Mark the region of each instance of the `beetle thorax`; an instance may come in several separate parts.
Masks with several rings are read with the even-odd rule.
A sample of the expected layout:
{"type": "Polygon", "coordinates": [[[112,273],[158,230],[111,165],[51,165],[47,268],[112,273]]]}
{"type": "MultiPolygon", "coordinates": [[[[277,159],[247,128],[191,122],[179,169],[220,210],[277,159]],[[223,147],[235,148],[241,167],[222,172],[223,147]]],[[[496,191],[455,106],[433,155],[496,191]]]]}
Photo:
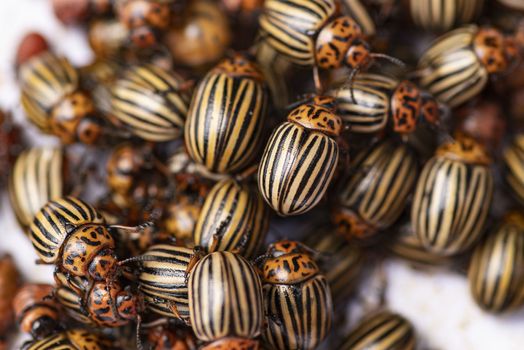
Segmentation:
{"type": "Polygon", "coordinates": [[[476,35],[473,42],[474,49],[477,56],[489,73],[504,73],[518,58],[518,52],[515,41],[511,38],[506,38],[499,30],[492,28],[482,28],[476,35]]]}
{"type": "Polygon", "coordinates": [[[224,73],[230,76],[235,77],[240,77],[249,78],[260,82],[264,81],[264,77],[262,73],[256,64],[251,60],[247,57],[241,54],[234,54],[232,58],[227,58],[223,60],[213,68],[212,72],[219,73],[224,73]]]}
{"type": "Polygon", "coordinates": [[[468,164],[489,165],[491,160],[485,148],[474,139],[465,135],[457,134],[454,141],[445,143],[438,148],[436,152],[436,156],[446,158],[448,159],[461,161],[468,164]]]}
{"type": "Polygon", "coordinates": [[[226,338],[215,341],[203,347],[202,350],[255,350],[259,348],[259,344],[257,340],[253,339],[237,338],[229,337],[231,338],[226,338]]]}
{"type": "Polygon", "coordinates": [[[310,255],[303,253],[292,253],[276,257],[266,260],[262,268],[262,277],[265,282],[275,284],[296,284],[312,278],[319,273],[319,267],[310,255]]]}
{"type": "Polygon", "coordinates": [[[334,113],[333,109],[325,106],[313,103],[305,103],[292,110],[288,115],[288,120],[304,127],[304,128],[325,133],[329,136],[339,136],[342,130],[342,122],[340,117],[334,113]]]}

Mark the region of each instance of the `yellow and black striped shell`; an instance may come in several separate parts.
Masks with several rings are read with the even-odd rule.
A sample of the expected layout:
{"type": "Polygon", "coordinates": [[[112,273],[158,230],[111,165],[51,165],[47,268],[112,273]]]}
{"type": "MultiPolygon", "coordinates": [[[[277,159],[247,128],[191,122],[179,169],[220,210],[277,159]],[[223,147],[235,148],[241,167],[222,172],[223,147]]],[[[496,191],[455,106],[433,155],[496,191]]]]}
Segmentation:
{"type": "Polygon", "coordinates": [[[64,332],[60,332],[40,340],[32,341],[23,347],[24,350],[103,350],[105,342],[100,339],[99,336],[84,329],[73,329],[64,332]]]}
{"type": "Polygon", "coordinates": [[[514,42],[504,37],[502,33],[495,29],[468,25],[456,29],[445,34],[432,43],[419,60],[418,67],[420,74],[420,85],[441,102],[453,108],[469,100],[479,94],[487,84],[490,74],[506,72],[513,64],[518,55],[514,46],[514,42]]]}
{"type": "Polygon", "coordinates": [[[200,82],[195,91],[190,105],[185,128],[185,143],[189,154],[196,162],[204,165],[209,170],[214,173],[229,174],[238,172],[251,165],[259,150],[262,132],[265,124],[268,100],[268,90],[261,72],[257,66],[244,56],[238,54],[229,59],[225,59],[209,72],[200,82]]]}
{"type": "Polygon", "coordinates": [[[27,229],[31,224],[35,215],[48,201],[60,198],[64,195],[65,187],[65,178],[67,166],[65,155],[63,150],[59,148],[41,147],[36,147],[27,150],[20,154],[13,167],[9,183],[9,189],[10,201],[16,215],[18,221],[22,228],[27,229]]]}
{"type": "Polygon", "coordinates": [[[506,182],[509,186],[513,195],[522,203],[524,203],[524,133],[518,133],[512,143],[505,148],[503,157],[505,172],[504,177],[506,182]]]}
{"type": "Polygon", "coordinates": [[[493,179],[489,167],[489,158],[482,146],[469,137],[459,136],[455,140],[440,146],[435,156],[426,163],[418,180],[412,206],[411,217],[413,228],[426,249],[443,256],[455,255],[465,251],[475,243],[483,231],[490,207],[493,193],[493,179]]]}
{"type": "Polygon", "coordinates": [[[484,241],[475,248],[469,265],[468,276],[470,291],[478,305],[485,310],[496,313],[510,311],[524,305],[524,217],[516,212],[509,215],[494,231],[490,233],[484,241]]]}
{"type": "Polygon", "coordinates": [[[416,347],[416,338],[415,331],[411,323],[406,319],[400,315],[389,311],[383,311],[361,321],[347,336],[338,349],[341,350],[366,350],[370,349],[393,350],[414,350],[416,347]]]}
{"type": "Polygon", "coordinates": [[[78,73],[66,58],[55,55],[49,52],[46,52],[34,57],[21,65],[19,73],[19,79],[21,90],[21,100],[22,106],[29,120],[39,127],[44,133],[51,133],[51,111],[62,101],[64,97],[71,94],[77,90],[79,86],[79,78],[78,73]]]}
{"type": "Polygon", "coordinates": [[[349,239],[355,238],[364,239],[372,236],[381,230],[388,228],[399,218],[403,211],[416,182],[418,173],[418,166],[416,156],[407,144],[393,141],[387,140],[374,145],[370,148],[359,153],[351,163],[349,174],[341,181],[333,216],[339,232],[349,239]]]}
{"type": "Polygon", "coordinates": [[[172,318],[179,318],[189,323],[189,307],[187,277],[190,270],[198,260],[198,255],[196,255],[193,249],[166,244],[152,245],[141,258],[142,259],[139,277],[139,288],[144,297],[147,308],[160,315],[172,318]]]}
{"type": "Polygon", "coordinates": [[[198,262],[195,267],[190,273],[189,282],[189,305],[191,325],[197,337],[203,341],[213,341],[228,337],[237,337],[250,339],[256,337],[260,334],[264,318],[261,280],[252,265],[240,255],[225,251],[211,253],[198,262]]]}
{"type": "Polygon", "coordinates": [[[273,132],[265,148],[258,170],[258,185],[261,193],[266,202],[281,216],[297,215],[305,213],[317,205],[324,195],[332,179],[339,158],[339,147],[334,137],[341,131],[342,123],[339,117],[329,108],[319,103],[324,99],[331,99],[318,96],[314,102],[301,105],[289,113],[287,122],[280,124],[273,132]]]}
{"type": "Polygon", "coordinates": [[[472,22],[481,12],[484,0],[455,0],[451,1],[443,0],[409,0],[409,6],[410,14],[416,26],[423,28],[427,30],[444,31],[451,29],[459,25],[472,22]]]}
{"type": "Polygon", "coordinates": [[[189,101],[183,79],[177,74],[150,64],[146,64],[128,68],[123,77],[114,84],[111,90],[111,108],[112,116],[116,119],[116,123],[121,125],[135,136],[147,141],[158,142],[171,141],[177,139],[182,135],[188,110],[189,101]]]}
{"type": "Polygon", "coordinates": [[[365,259],[362,249],[356,245],[349,244],[341,237],[333,231],[325,230],[318,231],[316,229],[311,235],[307,237],[305,243],[315,251],[319,253],[318,264],[321,271],[324,275],[330,287],[331,294],[334,301],[341,301],[350,296],[357,286],[360,277],[363,270],[365,259]]]}
{"type": "Polygon", "coordinates": [[[56,283],[56,287],[54,291],[54,297],[61,306],[62,310],[66,313],[68,317],[75,320],[84,325],[95,325],[95,322],[91,318],[85,306],[85,302],[84,298],[87,294],[89,290],[89,281],[82,277],[76,277],[71,279],[65,274],[56,269],[55,268],[54,278],[56,283]]]}
{"type": "Polygon", "coordinates": [[[336,3],[332,0],[266,0],[264,3],[264,9],[259,21],[261,32],[261,37],[269,43],[273,48],[286,57],[295,64],[311,66],[315,64],[315,39],[319,32],[336,13],[336,3]]]}
{"type": "Polygon", "coordinates": [[[88,224],[102,224],[105,222],[102,216],[95,208],[79,199],[72,197],[64,197],[62,198],[50,201],[44,205],[36,215],[29,229],[29,234],[34,247],[38,256],[44,263],[53,264],[59,259],[63,243],[72,231],[81,226],[88,224]]]}
{"type": "Polygon", "coordinates": [[[307,250],[297,242],[283,240],[270,246],[260,269],[263,281],[264,301],[265,312],[267,316],[267,323],[263,333],[264,340],[274,349],[282,350],[289,349],[315,349],[327,335],[331,327],[333,312],[332,298],[328,282],[324,276],[320,273],[319,268],[307,250]]]}
{"type": "Polygon", "coordinates": [[[194,241],[197,246],[202,246],[207,252],[222,251],[232,251],[251,259],[257,252],[264,240],[269,226],[269,210],[256,189],[247,184],[241,183],[232,179],[225,179],[216,184],[211,190],[207,196],[196,224],[193,234],[194,241]]]}

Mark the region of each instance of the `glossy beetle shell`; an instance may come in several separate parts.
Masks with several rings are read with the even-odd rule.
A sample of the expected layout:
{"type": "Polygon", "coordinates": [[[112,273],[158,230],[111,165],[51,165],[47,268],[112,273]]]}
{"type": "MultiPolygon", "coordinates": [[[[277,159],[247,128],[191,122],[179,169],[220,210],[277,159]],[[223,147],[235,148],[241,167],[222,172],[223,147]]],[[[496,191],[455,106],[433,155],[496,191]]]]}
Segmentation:
{"type": "Polygon", "coordinates": [[[411,220],[414,230],[425,247],[434,253],[444,256],[455,255],[468,249],[480,236],[490,208],[493,191],[493,179],[487,162],[489,158],[482,147],[471,138],[459,137],[455,141],[440,146],[436,155],[426,163],[418,180],[413,200],[411,215],[411,220]]]}
{"type": "Polygon", "coordinates": [[[55,263],[60,255],[62,245],[70,233],[76,228],[86,224],[103,224],[104,220],[101,214],[96,211],[92,206],[78,199],[71,197],[64,197],[59,199],[50,201],[44,205],[36,215],[30,227],[30,237],[37,254],[42,261],[49,264],[55,263]]]}
{"type": "Polygon", "coordinates": [[[372,349],[395,350],[414,350],[416,346],[416,340],[414,328],[410,322],[400,315],[387,311],[382,311],[360,322],[349,334],[338,349],[341,350],[359,350],[372,349]]]}
{"type": "Polygon", "coordinates": [[[337,197],[338,203],[335,209],[334,220],[338,227],[338,231],[349,239],[354,238],[367,238],[390,226],[399,218],[414,187],[418,173],[418,166],[415,154],[406,144],[393,141],[385,140],[358,154],[351,164],[350,174],[343,179],[340,184],[340,190],[337,197]]]}
{"type": "Polygon", "coordinates": [[[122,78],[117,81],[111,90],[111,102],[112,114],[123,127],[133,134],[147,141],[158,142],[170,141],[179,138],[182,134],[188,109],[188,97],[182,85],[183,81],[181,77],[174,73],[150,64],[146,64],[129,68],[122,78]]]}
{"type": "Polygon", "coordinates": [[[14,164],[9,184],[9,189],[10,201],[16,215],[18,221],[22,228],[27,229],[31,224],[35,215],[48,201],[60,198],[64,195],[65,188],[66,162],[64,151],[58,148],[32,148],[21,153],[14,164]]]}
{"type": "Polygon", "coordinates": [[[504,149],[503,157],[505,172],[505,181],[509,186],[513,195],[522,203],[524,203],[524,133],[520,133],[515,136],[513,142],[504,149]]]}
{"type": "Polygon", "coordinates": [[[101,350],[105,349],[99,336],[82,329],[74,329],[63,332],[57,333],[40,340],[34,341],[24,346],[23,350],[101,350]]]}
{"type": "Polygon", "coordinates": [[[417,26],[428,30],[443,31],[448,30],[461,24],[472,22],[480,12],[483,6],[484,0],[458,0],[450,2],[443,0],[409,0],[409,6],[411,17],[417,26]]]}
{"type": "Polygon", "coordinates": [[[254,338],[260,334],[263,323],[263,311],[262,288],[259,277],[250,263],[239,255],[228,252],[214,252],[201,259],[190,273],[189,282],[189,304],[191,324],[196,336],[203,341],[212,341],[227,337],[254,338]]]}
{"type": "Polygon", "coordinates": [[[336,6],[334,1],[330,0],[315,0],[311,1],[297,0],[265,0],[263,12],[260,18],[261,35],[273,48],[293,62],[300,65],[313,65],[315,62],[315,36],[326,23],[336,13],[336,6]]]}
{"type": "Polygon", "coordinates": [[[251,164],[260,146],[260,140],[265,122],[268,99],[268,91],[261,73],[256,65],[241,55],[237,55],[232,58],[222,61],[201,80],[194,93],[188,114],[185,130],[185,143],[189,154],[196,162],[204,165],[212,172],[216,173],[231,174],[242,170],[251,164]]]}
{"type": "Polygon", "coordinates": [[[496,313],[513,310],[524,304],[524,219],[521,214],[515,214],[517,221],[509,217],[487,236],[487,239],[475,248],[469,265],[468,276],[470,290],[477,304],[485,310],[496,313]]]}
{"type": "Polygon", "coordinates": [[[327,281],[310,255],[296,242],[284,240],[270,246],[267,255],[261,266],[261,272],[263,283],[265,311],[267,316],[267,324],[262,337],[274,349],[282,350],[287,349],[314,349],[327,335],[331,325],[333,310],[331,292],[327,281]]]}
{"type": "Polygon", "coordinates": [[[148,308],[158,314],[173,318],[179,318],[189,323],[189,308],[187,279],[189,271],[194,265],[198,261],[198,257],[192,249],[165,244],[152,245],[143,256],[139,278],[139,287],[148,308]]]}
{"type": "Polygon", "coordinates": [[[269,211],[258,191],[247,184],[243,184],[231,179],[226,179],[216,184],[211,190],[207,196],[195,227],[193,235],[195,244],[203,247],[209,252],[226,250],[235,252],[249,258],[253,257],[264,240],[269,226],[269,211]]]}
{"type": "Polygon", "coordinates": [[[339,149],[337,142],[330,135],[337,135],[341,128],[341,119],[327,108],[314,103],[301,105],[287,115],[291,120],[280,125],[273,132],[265,148],[258,170],[258,183],[261,194],[269,205],[280,215],[285,216],[302,214],[312,209],[323,197],[330,183],[338,161],[339,149]],[[323,118],[315,119],[316,115],[323,115],[323,118]]]}

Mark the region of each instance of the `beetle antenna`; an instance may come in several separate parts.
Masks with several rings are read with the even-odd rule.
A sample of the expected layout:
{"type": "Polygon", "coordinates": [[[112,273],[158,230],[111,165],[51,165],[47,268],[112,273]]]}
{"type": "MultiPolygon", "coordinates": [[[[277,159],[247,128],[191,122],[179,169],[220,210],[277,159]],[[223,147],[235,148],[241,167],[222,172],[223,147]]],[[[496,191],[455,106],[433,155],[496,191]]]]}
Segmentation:
{"type": "Polygon", "coordinates": [[[158,214],[155,215],[154,211],[152,214],[152,220],[150,220],[142,224],[135,226],[114,225],[110,225],[109,228],[122,230],[127,231],[131,233],[138,233],[144,230],[149,227],[153,226],[154,225],[154,221],[158,218],[153,216],[158,216],[158,214]]]}
{"type": "Polygon", "coordinates": [[[137,325],[136,330],[137,348],[139,350],[144,350],[144,348],[141,339],[140,332],[141,334],[141,329],[142,319],[140,315],[137,315],[137,325]]]}
{"type": "Polygon", "coordinates": [[[403,68],[406,67],[406,64],[401,60],[392,56],[386,54],[380,53],[372,53],[369,55],[373,58],[378,59],[383,59],[388,61],[398,66],[403,68]]]}

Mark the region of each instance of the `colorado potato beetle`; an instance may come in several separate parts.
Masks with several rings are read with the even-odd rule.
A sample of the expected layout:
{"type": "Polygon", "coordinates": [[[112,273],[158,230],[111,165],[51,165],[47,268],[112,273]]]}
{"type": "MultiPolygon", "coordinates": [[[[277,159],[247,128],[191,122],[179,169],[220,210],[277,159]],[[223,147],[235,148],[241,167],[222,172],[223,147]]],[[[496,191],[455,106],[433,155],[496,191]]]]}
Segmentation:
{"type": "Polygon", "coordinates": [[[259,19],[261,37],[289,60],[299,65],[314,67],[316,87],[321,93],[321,85],[317,73],[317,69],[333,69],[346,66],[356,71],[365,69],[370,65],[374,58],[388,56],[372,53],[369,45],[364,39],[364,35],[361,28],[354,19],[348,16],[337,16],[337,3],[333,0],[265,0],[263,12],[259,19]]]}
{"type": "Polygon", "coordinates": [[[361,321],[349,334],[338,349],[341,350],[357,350],[372,349],[395,350],[414,350],[416,346],[416,337],[414,327],[407,319],[400,315],[389,311],[382,311],[361,321]]]}
{"type": "Polygon", "coordinates": [[[345,125],[349,127],[351,132],[360,133],[377,133],[390,130],[397,134],[404,136],[408,135],[416,130],[419,123],[424,123],[433,126],[439,125],[440,115],[440,106],[432,96],[408,80],[399,81],[384,75],[364,73],[356,77],[351,86],[338,88],[329,92],[336,100],[337,112],[345,125]]]}
{"type": "MultiPolygon", "coordinates": [[[[211,253],[199,261],[190,273],[188,285],[189,295],[189,309],[191,324],[197,338],[206,342],[218,341],[226,338],[234,338],[253,339],[260,334],[263,323],[263,309],[262,288],[260,279],[252,265],[240,255],[225,251],[211,253]]],[[[227,344],[228,340],[224,340],[227,344]]]]}
{"type": "Polygon", "coordinates": [[[522,203],[524,203],[524,133],[518,133],[514,138],[514,140],[504,149],[503,156],[505,180],[511,190],[512,195],[522,203]]]}
{"type": "Polygon", "coordinates": [[[256,65],[243,55],[237,54],[230,58],[224,60],[215,67],[201,80],[196,89],[190,105],[185,128],[185,142],[189,155],[198,163],[205,165],[213,173],[231,174],[243,170],[251,164],[259,149],[262,132],[265,122],[268,99],[268,91],[262,74],[256,65]]]}
{"type": "Polygon", "coordinates": [[[328,283],[312,256],[310,249],[298,242],[294,241],[283,240],[270,245],[266,254],[259,263],[263,284],[265,311],[267,316],[267,324],[263,333],[263,338],[274,349],[282,350],[287,349],[315,349],[326,336],[330,330],[333,312],[332,298],[328,283]]]}
{"type": "Polygon", "coordinates": [[[391,226],[399,218],[416,183],[418,172],[417,157],[407,144],[389,140],[385,140],[359,153],[351,163],[349,174],[342,179],[337,197],[337,203],[334,209],[333,220],[338,228],[338,232],[350,240],[355,238],[360,239],[366,239],[391,226]]]}
{"type": "Polygon", "coordinates": [[[144,64],[131,67],[124,72],[123,77],[115,82],[111,89],[111,114],[114,118],[116,124],[120,125],[134,135],[146,141],[158,142],[171,141],[179,138],[182,134],[188,108],[188,98],[183,79],[177,74],[151,64],[144,64]]]}
{"type": "Polygon", "coordinates": [[[18,291],[13,301],[13,305],[15,312],[15,316],[22,332],[31,334],[33,339],[41,339],[59,330],[60,317],[60,306],[53,297],[53,286],[48,284],[43,284],[29,283],[22,286],[18,291]]]}
{"type": "Polygon", "coordinates": [[[147,343],[151,346],[150,350],[197,350],[198,348],[196,340],[189,327],[181,327],[175,324],[167,323],[167,324],[154,327],[147,329],[147,343]]]}
{"type": "Polygon", "coordinates": [[[409,0],[409,8],[411,17],[416,26],[429,30],[440,31],[446,31],[462,24],[470,23],[478,16],[482,9],[484,0],[458,0],[451,2],[443,0],[409,0]]]}
{"type": "Polygon", "coordinates": [[[228,250],[240,254],[248,258],[253,257],[264,240],[269,226],[269,211],[257,190],[246,184],[240,183],[232,179],[226,179],[216,184],[211,190],[207,196],[195,227],[193,235],[195,244],[201,246],[209,252],[228,250]]]}
{"type": "Polygon", "coordinates": [[[23,350],[54,350],[58,349],[63,350],[101,350],[105,349],[103,340],[97,335],[86,330],[80,329],[73,329],[66,331],[57,333],[40,340],[33,341],[24,345],[23,350]]]}
{"type": "Polygon", "coordinates": [[[315,207],[324,195],[330,183],[337,165],[339,156],[339,147],[335,138],[342,132],[342,121],[334,112],[334,99],[330,97],[318,96],[311,101],[301,105],[290,112],[287,117],[288,121],[281,124],[274,130],[265,148],[258,170],[258,184],[260,192],[268,204],[281,216],[297,215],[305,213],[315,207]]]}
{"type": "Polygon", "coordinates": [[[413,229],[426,249],[443,256],[455,255],[469,249],[477,240],[483,231],[490,207],[493,193],[493,179],[489,167],[491,161],[484,148],[472,138],[459,134],[453,141],[446,142],[437,149],[435,156],[425,164],[417,183],[412,205],[411,218],[413,229]]]}
{"type": "Polygon", "coordinates": [[[504,221],[492,232],[487,236],[486,240],[475,248],[469,265],[468,276],[470,291],[478,305],[485,310],[496,313],[514,310],[524,304],[524,216],[516,211],[507,215],[504,221]]]}
{"type": "Polygon", "coordinates": [[[65,194],[66,188],[66,176],[68,168],[67,159],[64,150],[60,148],[40,147],[36,147],[27,150],[21,153],[14,164],[9,183],[9,191],[10,201],[20,225],[24,230],[28,229],[32,222],[36,213],[50,200],[61,198],[65,194]]]}
{"type": "Polygon", "coordinates": [[[474,25],[469,25],[453,30],[438,38],[422,56],[418,64],[418,72],[421,86],[432,94],[441,102],[451,107],[456,107],[479,94],[485,87],[491,75],[508,72],[514,65],[520,56],[513,37],[505,37],[498,29],[487,27],[478,27],[474,25]]]}

